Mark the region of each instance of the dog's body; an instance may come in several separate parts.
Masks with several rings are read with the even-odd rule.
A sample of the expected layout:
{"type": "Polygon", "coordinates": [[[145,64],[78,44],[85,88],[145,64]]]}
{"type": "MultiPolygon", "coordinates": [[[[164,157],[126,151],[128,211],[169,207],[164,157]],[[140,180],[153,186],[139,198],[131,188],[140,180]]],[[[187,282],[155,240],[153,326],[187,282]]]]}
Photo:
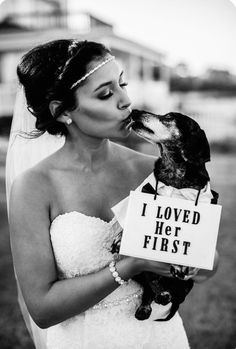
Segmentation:
{"type": "MultiPolygon", "coordinates": [[[[210,150],[208,142],[204,132],[197,123],[189,117],[179,113],[170,113],[163,115],[157,115],[143,111],[133,110],[131,117],[133,120],[132,128],[138,135],[159,146],[161,157],[157,159],[154,170],[154,174],[157,181],[161,181],[168,186],[172,186],[179,189],[184,188],[192,188],[199,191],[205,187],[210,178],[205,167],[205,162],[210,161],[210,150]]],[[[161,321],[170,319],[174,315],[185,298],[192,288],[194,283],[192,279],[186,280],[182,280],[188,271],[188,267],[172,266],[172,273],[178,278],[169,278],[146,272],[136,276],[135,280],[143,286],[144,290],[141,306],[137,310],[135,316],[140,320],[147,319],[151,313],[151,304],[153,300],[157,303],[165,305],[171,302],[172,306],[169,314],[166,319],[161,319],[161,321]]],[[[215,201],[211,203],[217,203],[217,197],[215,201]]]]}

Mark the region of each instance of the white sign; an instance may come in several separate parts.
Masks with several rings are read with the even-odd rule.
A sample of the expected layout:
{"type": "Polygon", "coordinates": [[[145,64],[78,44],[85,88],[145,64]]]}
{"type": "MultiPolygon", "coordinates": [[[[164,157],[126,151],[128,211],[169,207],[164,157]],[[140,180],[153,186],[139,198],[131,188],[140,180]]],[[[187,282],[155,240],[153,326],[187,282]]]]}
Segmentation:
{"type": "Polygon", "coordinates": [[[222,207],[220,205],[216,205],[205,203],[198,203],[196,207],[194,201],[158,196],[155,201],[153,195],[148,194],[135,191],[130,192],[129,202],[120,249],[120,253],[126,255],[169,263],[212,270],[222,207]]]}

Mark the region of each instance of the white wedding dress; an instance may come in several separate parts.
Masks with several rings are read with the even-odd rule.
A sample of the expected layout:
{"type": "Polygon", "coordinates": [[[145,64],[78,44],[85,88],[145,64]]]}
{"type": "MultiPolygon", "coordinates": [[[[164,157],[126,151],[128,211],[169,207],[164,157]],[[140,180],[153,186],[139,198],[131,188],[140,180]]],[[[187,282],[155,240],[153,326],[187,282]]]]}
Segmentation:
{"type": "MultiPolygon", "coordinates": [[[[47,349],[165,349],[184,349],[189,348],[188,342],[181,318],[178,313],[170,320],[165,322],[154,322],[155,318],[165,317],[168,313],[169,305],[163,306],[153,303],[152,317],[144,321],[136,320],[134,314],[141,301],[142,289],[135,281],[131,280],[127,284],[120,286],[102,301],[85,312],[67,320],[46,330],[47,349]]],[[[111,245],[121,228],[115,216],[109,223],[97,218],[74,211],[57,216],[50,226],[50,234],[60,279],[70,278],[95,272],[107,266],[112,259],[111,245]]]]}
{"type": "MultiPolygon", "coordinates": [[[[151,317],[143,322],[135,319],[135,312],[141,301],[142,289],[136,282],[130,280],[128,283],[119,287],[101,302],[85,312],[47,329],[39,329],[31,318],[26,307],[18,284],[18,291],[19,303],[28,329],[31,334],[37,349],[185,349],[189,348],[188,342],[181,318],[177,312],[171,320],[164,322],[155,322],[154,319],[164,317],[168,314],[170,306],[163,306],[153,303],[151,317]]],[[[63,279],[70,278],[95,272],[107,266],[112,259],[111,247],[114,240],[121,228],[121,219],[125,214],[127,206],[127,200],[123,200],[119,206],[114,218],[108,223],[98,218],[87,216],[76,211],[63,214],[55,218],[50,227],[50,235],[58,270],[59,278],[63,279]]],[[[9,208],[10,189],[15,178],[26,169],[31,167],[63,146],[64,138],[51,136],[46,133],[42,136],[33,140],[22,137],[16,137],[20,131],[29,132],[35,128],[35,120],[27,110],[23,89],[20,88],[16,102],[8,150],[6,172],[7,203],[9,208]]],[[[149,176],[146,180],[152,180],[149,176]]]]}

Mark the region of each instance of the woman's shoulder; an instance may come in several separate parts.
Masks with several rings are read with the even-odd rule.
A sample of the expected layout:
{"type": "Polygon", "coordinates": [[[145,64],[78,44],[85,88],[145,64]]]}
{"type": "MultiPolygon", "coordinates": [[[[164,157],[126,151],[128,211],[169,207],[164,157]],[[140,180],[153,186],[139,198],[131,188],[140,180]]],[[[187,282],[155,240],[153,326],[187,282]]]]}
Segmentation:
{"type": "Polygon", "coordinates": [[[17,176],[13,182],[11,191],[16,199],[18,196],[19,198],[23,196],[25,200],[27,197],[31,200],[36,199],[34,200],[38,200],[41,198],[45,200],[48,196],[50,188],[50,177],[47,173],[45,163],[41,162],[40,163],[26,170],[17,176]]]}

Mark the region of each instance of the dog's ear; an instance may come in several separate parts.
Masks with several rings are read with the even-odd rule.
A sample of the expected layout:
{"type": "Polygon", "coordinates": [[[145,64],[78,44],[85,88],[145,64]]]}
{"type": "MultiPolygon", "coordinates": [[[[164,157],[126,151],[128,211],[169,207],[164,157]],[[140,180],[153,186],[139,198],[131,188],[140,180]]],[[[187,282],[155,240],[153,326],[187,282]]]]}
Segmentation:
{"type": "Polygon", "coordinates": [[[190,133],[184,143],[184,145],[182,151],[182,155],[186,162],[187,161],[193,163],[204,163],[210,161],[210,149],[208,141],[205,133],[199,126],[199,129],[194,132],[190,133]]]}

